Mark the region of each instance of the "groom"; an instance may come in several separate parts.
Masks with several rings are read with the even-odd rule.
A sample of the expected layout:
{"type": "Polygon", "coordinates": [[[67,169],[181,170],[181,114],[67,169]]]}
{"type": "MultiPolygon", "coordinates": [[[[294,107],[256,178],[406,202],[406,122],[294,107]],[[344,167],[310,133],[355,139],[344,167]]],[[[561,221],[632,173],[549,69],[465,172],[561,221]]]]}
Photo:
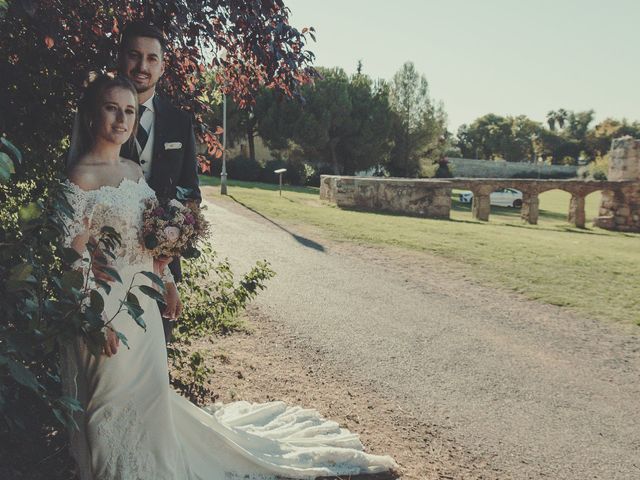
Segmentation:
{"type": "MultiPolygon", "coordinates": [[[[174,198],[184,202],[195,202],[199,204],[201,197],[198,181],[195,151],[195,140],[191,115],[177,108],[156,93],[156,86],[164,71],[164,54],[166,50],[164,35],[159,29],[149,24],[139,21],[128,24],[123,31],[118,58],[120,74],[126,76],[134,85],[139,95],[139,126],[135,142],[129,142],[122,147],[121,156],[136,161],[141,167],[148,183],[159,197],[174,198]]],[[[167,305],[163,314],[166,341],[170,340],[172,325],[169,319],[177,319],[182,309],[175,283],[168,283],[165,301],[167,305]]],[[[175,281],[181,281],[180,258],[174,258],[169,266],[175,281]]]]}

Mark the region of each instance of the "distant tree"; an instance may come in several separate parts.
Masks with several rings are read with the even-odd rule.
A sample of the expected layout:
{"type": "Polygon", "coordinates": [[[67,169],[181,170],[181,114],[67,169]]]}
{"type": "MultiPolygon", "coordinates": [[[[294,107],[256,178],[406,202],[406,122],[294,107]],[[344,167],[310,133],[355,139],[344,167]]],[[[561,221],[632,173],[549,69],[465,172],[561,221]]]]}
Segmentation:
{"type": "Polygon", "coordinates": [[[594,116],[594,110],[587,110],[589,111],[575,112],[569,112],[567,115],[567,120],[565,132],[568,138],[572,139],[579,142],[584,142],[589,126],[593,122],[594,116]]]}
{"type": "Polygon", "coordinates": [[[561,130],[562,130],[567,119],[569,114],[565,109],[561,108],[556,111],[549,111],[546,118],[550,130],[555,132],[556,126],[561,130]]]}
{"type": "Polygon", "coordinates": [[[592,159],[600,156],[604,156],[610,150],[612,139],[628,135],[640,139],[640,122],[629,123],[626,119],[619,120],[607,118],[588,131],[586,137],[586,151],[592,159]]]}
{"type": "Polygon", "coordinates": [[[258,132],[270,148],[279,150],[300,149],[306,162],[319,171],[330,171],[335,174],[352,174],[386,162],[391,146],[390,137],[391,120],[389,113],[388,87],[385,82],[374,82],[366,74],[358,73],[349,78],[342,69],[336,68],[329,69],[318,67],[320,77],[311,85],[307,85],[301,90],[305,100],[302,105],[289,102],[270,92],[266,92],[257,98],[255,110],[258,121],[258,132]]]}
{"type": "Polygon", "coordinates": [[[383,81],[374,82],[367,76],[361,73],[356,73],[349,81],[349,92],[352,108],[350,115],[351,121],[349,134],[339,146],[340,153],[343,159],[344,174],[350,174],[369,169],[374,166],[380,167],[387,163],[392,145],[391,132],[392,121],[389,106],[389,88],[387,83],[383,81]]]}
{"type": "MultiPolygon", "coordinates": [[[[255,94],[253,103],[241,108],[231,95],[226,98],[226,124],[227,148],[245,140],[248,146],[248,157],[255,162],[255,139],[258,135],[258,127],[261,120],[262,106],[268,90],[264,87],[255,94]]],[[[203,117],[205,124],[210,125],[222,125],[224,112],[224,95],[215,79],[215,74],[211,72],[207,75],[206,82],[208,92],[207,99],[210,109],[203,117]]]]}
{"type": "Polygon", "coordinates": [[[422,166],[427,159],[435,160],[441,157],[443,145],[439,140],[446,132],[446,115],[441,104],[435,104],[429,95],[427,78],[417,72],[412,62],[406,62],[394,76],[390,86],[390,104],[393,115],[393,124],[392,128],[394,145],[391,151],[387,168],[392,175],[397,176],[414,177],[420,175],[422,166]]]}
{"type": "Polygon", "coordinates": [[[511,137],[507,143],[504,153],[504,158],[508,161],[525,161],[532,160],[535,156],[534,140],[539,136],[544,127],[538,122],[536,122],[523,115],[514,117],[508,117],[511,122],[511,137]]]}
{"type": "MultiPolygon", "coordinates": [[[[600,140],[589,128],[594,116],[593,110],[576,112],[559,109],[547,113],[546,122],[549,128],[522,115],[515,117],[504,117],[493,114],[488,114],[478,118],[469,125],[461,125],[457,133],[458,145],[464,156],[489,159],[500,158],[509,161],[523,161],[536,157],[550,158],[553,163],[575,163],[583,154],[593,158],[602,146],[607,140],[600,140]]],[[[622,131],[633,131],[628,124],[622,131]]]]}
{"type": "Polygon", "coordinates": [[[313,84],[302,88],[306,103],[301,108],[301,113],[292,133],[293,140],[302,147],[305,153],[311,158],[316,158],[318,163],[330,165],[334,174],[342,174],[344,170],[344,164],[339,155],[339,145],[353,130],[351,114],[352,108],[349,87],[349,80],[345,72],[340,68],[325,69],[319,68],[320,79],[313,84]]]}
{"type": "Polygon", "coordinates": [[[470,125],[462,125],[458,131],[459,145],[465,157],[473,158],[490,159],[505,158],[505,152],[511,142],[512,131],[511,120],[508,118],[493,114],[487,114],[473,121],[470,125]]]}

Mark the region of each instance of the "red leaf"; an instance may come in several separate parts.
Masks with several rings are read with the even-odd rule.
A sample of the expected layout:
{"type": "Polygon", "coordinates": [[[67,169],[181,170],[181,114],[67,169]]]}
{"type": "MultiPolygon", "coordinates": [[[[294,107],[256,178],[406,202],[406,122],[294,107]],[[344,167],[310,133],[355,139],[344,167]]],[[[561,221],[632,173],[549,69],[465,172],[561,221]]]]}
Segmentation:
{"type": "Polygon", "coordinates": [[[54,40],[50,36],[46,36],[44,40],[44,42],[48,49],[51,49],[54,45],[55,44],[54,40]]]}
{"type": "Polygon", "coordinates": [[[202,173],[207,173],[211,171],[211,166],[209,161],[202,156],[198,156],[199,165],[202,173]]]}

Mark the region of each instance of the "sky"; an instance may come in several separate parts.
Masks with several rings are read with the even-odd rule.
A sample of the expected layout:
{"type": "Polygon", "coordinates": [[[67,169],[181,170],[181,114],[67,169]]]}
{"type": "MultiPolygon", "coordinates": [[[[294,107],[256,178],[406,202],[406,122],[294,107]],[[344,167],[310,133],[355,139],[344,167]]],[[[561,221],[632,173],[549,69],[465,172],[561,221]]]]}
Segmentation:
{"type": "Polygon", "coordinates": [[[363,72],[374,78],[390,79],[405,61],[412,61],[429,82],[431,98],[443,102],[449,119],[449,129],[455,133],[458,127],[488,113],[503,115],[526,115],[534,120],[544,121],[548,111],[563,108],[576,111],[594,109],[596,121],[609,117],[640,121],[640,0],[438,0],[284,0],[291,11],[290,23],[299,28],[312,25],[316,30],[316,43],[310,41],[308,48],[316,55],[315,66],[341,67],[349,74],[355,73],[358,60],[363,61],[363,72]]]}

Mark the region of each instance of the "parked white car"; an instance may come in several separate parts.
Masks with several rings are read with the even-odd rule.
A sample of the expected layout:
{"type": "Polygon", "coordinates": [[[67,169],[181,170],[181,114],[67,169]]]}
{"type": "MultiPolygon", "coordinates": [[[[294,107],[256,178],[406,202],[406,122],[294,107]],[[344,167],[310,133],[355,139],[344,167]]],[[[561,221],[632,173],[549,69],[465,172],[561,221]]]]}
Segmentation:
{"type": "MultiPolygon", "coordinates": [[[[522,206],[523,193],[518,190],[510,188],[505,188],[496,191],[490,194],[490,204],[493,206],[498,206],[518,208],[522,206]]],[[[464,191],[459,193],[459,201],[462,203],[471,203],[473,199],[473,192],[469,191],[464,191]]]]}

